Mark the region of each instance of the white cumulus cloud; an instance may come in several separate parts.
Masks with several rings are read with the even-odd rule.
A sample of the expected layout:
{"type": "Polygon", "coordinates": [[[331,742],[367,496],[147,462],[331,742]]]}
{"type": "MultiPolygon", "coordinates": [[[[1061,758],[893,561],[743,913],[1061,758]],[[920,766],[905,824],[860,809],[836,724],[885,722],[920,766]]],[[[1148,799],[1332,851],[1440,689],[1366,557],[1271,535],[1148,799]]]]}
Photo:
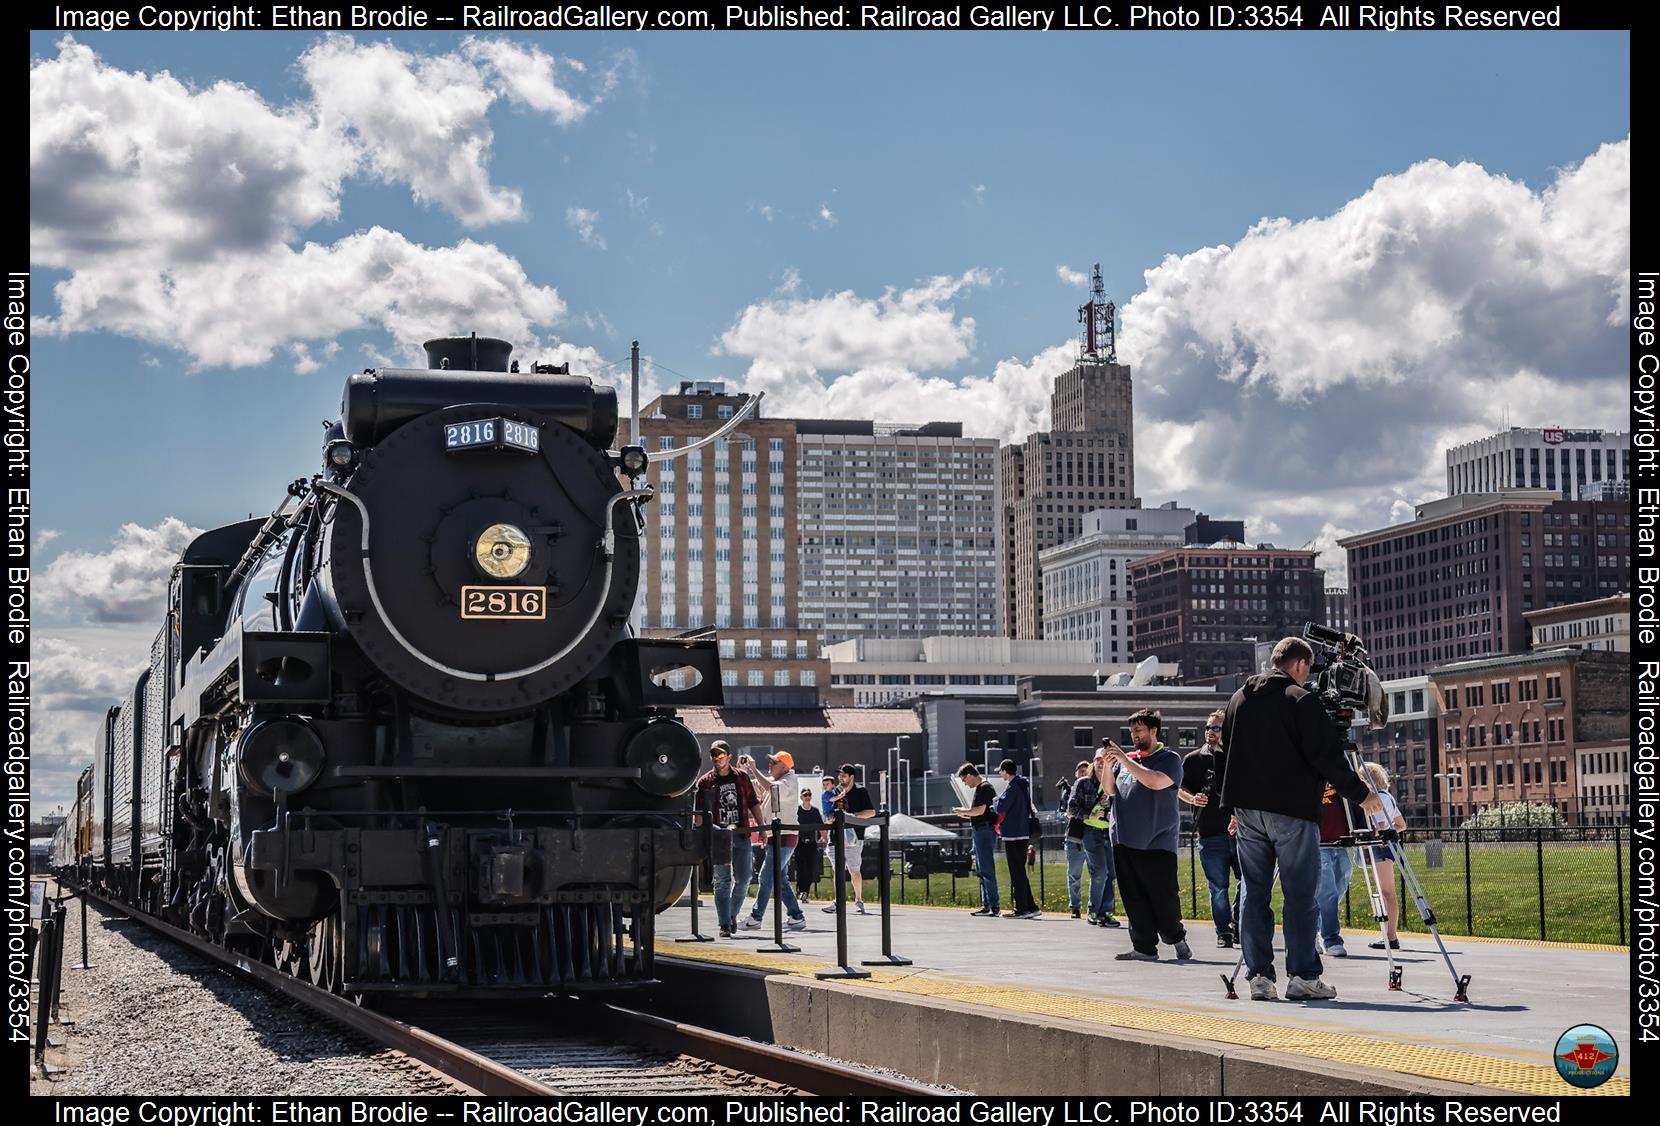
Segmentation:
{"type": "Polygon", "coordinates": [[[172,516],[151,528],[132,523],[122,525],[108,552],[66,552],[54,558],[36,580],[35,594],[45,606],[76,613],[96,623],[134,623],[161,620],[170,572],[188,545],[201,531],[172,516]]]}
{"type": "Polygon", "coordinates": [[[179,348],[200,364],[249,365],[285,352],[302,372],[317,364],[316,343],[353,328],[391,332],[405,355],[417,355],[421,338],[462,327],[534,339],[534,326],[556,323],[565,307],[555,289],[532,284],[516,260],[494,247],[466,240],[449,247],[426,246],[378,227],[325,243],[306,240],[309,229],[339,217],[342,194],[354,178],[366,176],[397,184],[473,226],[525,217],[519,192],[491,182],[489,112],[497,101],[574,125],[620,82],[629,67],[618,62],[599,74],[515,41],[469,38],[451,53],[423,55],[382,44],[331,35],[313,44],[296,62],[309,94],[278,104],[233,81],[195,87],[164,72],[148,74],[107,65],[90,47],[65,36],[53,56],[33,60],[30,69],[30,246],[34,261],[68,272],[53,290],[59,308],[37,317],[38,330],[48,333],[108,331],[179,348]]]}
{"type": "Polygon", "coordinates": [[[1080,287],[1088,285],[1089,277],[1085,273],[1073,269],[1063,264],[1056,265],[1056,275],[1061,282],[1069,286],[1080,287]]]}

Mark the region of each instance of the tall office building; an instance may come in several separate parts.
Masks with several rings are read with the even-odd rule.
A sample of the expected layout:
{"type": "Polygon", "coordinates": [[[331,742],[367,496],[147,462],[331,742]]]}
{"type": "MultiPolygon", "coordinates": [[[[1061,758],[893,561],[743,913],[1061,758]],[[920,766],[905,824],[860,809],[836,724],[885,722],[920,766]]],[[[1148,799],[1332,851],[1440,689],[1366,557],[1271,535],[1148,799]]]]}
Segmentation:
{"type": "Polygon", "coordinates": [[[1564,499],[1590,499],[1581,491],[1604,482],[1630,489],[1630,434],[1623,432],[1595,430],[1570,430],[1554,427],[1541,429],[1515,428],[1446,450],[1448,495],[1486,493],[1515,488],[1541,488],[1553,490],[1564,499]]]}
{"type": "Polygon", "coordinates": [[[1051,397],[1051,430],[1031,434],[1021,443],[1003,447],[999,466],[1006,575],[1006,636],[1034,640],[1043,637],[1043,594],[1039,553],[1079,535],[1087,513],[1102,508],[1139,508],[1134,485],[1133,405],[1131,367],[1118,363],[1113,345],[1113,308],[1102,296],[1097,266],[1095,297],[1079,312],[1085,319],[1086,331],[1077,365],[1056,378],[1051,397]]]}
{"type": "Polygon", "coordinates": [[[1630,587],[1632,514],[1630,500],[1565,500],[1547,490],[1530,488],[1453,496],[1418,505],[1414,520],[1339,540],[1348,552],[1352,630],[1365,641],[1373,667],[1386,679],[1420,675],[1433,665],[1528,650],[1530,641],[1525,612],[1611,596],[1630,587]]]}
{"type": "Polygon", "coordinates": [[[851,637],[997,633],[1001,627],[994,439],[963,438],[958,422],[896,427],[868,422],[749,417],[725,440],[667,461],[664,456],[721,427],[742,408],[748,397],[715,382],[686,382],[642,408],[642,436],[653,459],[648,475],[659,496],[648,509],[643,564],[642,625],[658,635],[714,625],[732,651],[723,655],[723,675],[742,699],[781,695],[777,690],[825,687],[829,664],[819,656],[820,643],[851,637]]]}
{"type": "Polygon", "coordinates": [[[1043,636],[1046,640],[1090,642],[1096,663],[1129,661],[1134,651],[1132,628],[1134,601],[1129,569],[1132,562],[1186,542],[1185,535],[1196,522],[1196,512],[1170,503],[1155,509],[1101,509],[1085,514],[1078,537],[1040,552],[1043,636]]]}
{"type": "Polygon", "coordinates": [[[852,638],[917,638],[951,634],[996,635],[1002,631],[995,438],[964,438],[960,422],[910,426],[838,420],[796,420],[796,503],[801,582],[798,597],[801,623],[828,644],[852,638]]]}

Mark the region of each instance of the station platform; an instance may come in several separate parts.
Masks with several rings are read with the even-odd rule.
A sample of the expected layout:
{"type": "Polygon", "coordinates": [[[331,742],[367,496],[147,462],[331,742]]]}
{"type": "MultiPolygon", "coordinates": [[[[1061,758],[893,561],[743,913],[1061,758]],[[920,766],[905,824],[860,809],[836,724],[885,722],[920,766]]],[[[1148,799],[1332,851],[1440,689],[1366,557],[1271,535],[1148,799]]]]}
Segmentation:
{"type": "MultiPolygon", "coordinates": [[[[1389,992],[1384,952],[1366,948],[1377,932],[1348,932],[1349,957],[1322,959],[1338,998],[1320,1002],[1253,1002],[1241,972],[1237,1000],[1227,1000],[1220,974],[1233,975],[1239,951],[1218,949],[1209,922],[1188,923],[1193,960],[1178,963],[1165,945],[1159,963],[1114,961],[1130,945],[1127,930],[1098,928],[1064,914],[1025,920],[973,917],[966,908],[895,906],[892,910],[893,953],[914,963],[903,967],[858,966],[882,952],[877,907],[848,917],[849,961],[872,974],[869,979],[821,981],[814,974],[835,966],[835,917],[807,906],[808,930],[784,935],[801,953],[764,953],[773,936],[770,906],[762,929],[704,943],[676,942],[691,933],[688,899],[658,917],[659,974],[678,996],[688,988],[706,990],[750,1011],[745,1034],[901,1071],[918,1079],[992,1094],[1308,1094],[1629,1095],[1629,1052],[1610,1081],[1586,1093],[1562,1080],[1552,1060],[1560,1034],[1577,1024],[1599,1024],[1629,1049],[1631,969],[1626,947],[1449,937],[1445,941],[1460,974],[1470,974],[1469,1003],[1454,1002],[1454,984],[1431,936],[1405,933],[1395,959],[1404,970],[1403,991],[1389,992]]],[[[702,934],[718,935],[711,898],[704,894],[698,915],[702,934]]],[[[1285,990],[1283,950],[1276,949],[1279,989],[1285,990]]]]}

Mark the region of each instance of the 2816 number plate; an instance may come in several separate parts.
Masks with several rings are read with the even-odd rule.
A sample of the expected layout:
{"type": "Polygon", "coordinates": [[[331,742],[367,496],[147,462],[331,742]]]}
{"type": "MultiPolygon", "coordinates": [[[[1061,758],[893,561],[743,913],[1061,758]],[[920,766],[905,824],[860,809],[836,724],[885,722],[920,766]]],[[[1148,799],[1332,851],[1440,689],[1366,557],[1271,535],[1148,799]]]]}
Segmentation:
{"type": "Polygon", "coordinates": [[[461,616],[465,619],[528,620],[546,620],[546,587],[510,587],[469,585],[462,587],[461,616]]]}

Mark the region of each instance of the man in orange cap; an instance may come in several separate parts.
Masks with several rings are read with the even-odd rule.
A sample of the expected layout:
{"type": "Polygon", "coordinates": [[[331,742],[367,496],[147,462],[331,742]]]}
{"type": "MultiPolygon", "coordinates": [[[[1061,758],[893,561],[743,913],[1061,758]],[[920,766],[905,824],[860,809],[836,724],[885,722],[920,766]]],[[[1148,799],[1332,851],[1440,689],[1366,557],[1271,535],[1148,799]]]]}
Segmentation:
{"type": "MultiPolygon", "coordinates": [[[[793,756],[787,750],[768,755],[770,777],[763,778],[745,756],[745,764],[766,804],[761,825],[766,828],[775,816],[781,821],[777,889],[788,917],[785,929],[797,931],[806,929],[806,921],[793,887],[786,875],[789,862],[799,842],[799,781],[795,772],[793,756]]],[[[752,912],[739,924],[746,930],[758,929],[774,887],[774,873],[769,846],[760,854],[761,874],[752,912]]]]}

